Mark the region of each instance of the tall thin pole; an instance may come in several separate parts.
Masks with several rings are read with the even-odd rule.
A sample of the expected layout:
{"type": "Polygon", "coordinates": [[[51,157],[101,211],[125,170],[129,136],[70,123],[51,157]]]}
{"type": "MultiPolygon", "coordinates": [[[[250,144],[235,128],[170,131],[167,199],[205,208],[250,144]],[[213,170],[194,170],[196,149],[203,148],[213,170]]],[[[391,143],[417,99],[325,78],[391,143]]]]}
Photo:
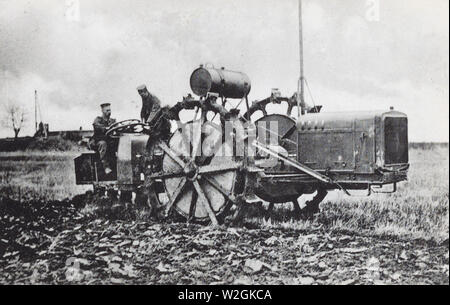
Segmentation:
{"type": "Polygon", "coordinates": [[[35,90],[35,106],[34,104],[35,108],[35,131],[39,130],[38,129],[37,124],[37,90],[35,90]]]}
{"type": "Polygon", "coordinates": [[[299,116],[304,114],[304,75],[303,54],[303,36],[302,15],[302,0],[299,0],[299,48],[300,70],[300,75],[298,87],[297,98],[298,114],[299,116]]]}

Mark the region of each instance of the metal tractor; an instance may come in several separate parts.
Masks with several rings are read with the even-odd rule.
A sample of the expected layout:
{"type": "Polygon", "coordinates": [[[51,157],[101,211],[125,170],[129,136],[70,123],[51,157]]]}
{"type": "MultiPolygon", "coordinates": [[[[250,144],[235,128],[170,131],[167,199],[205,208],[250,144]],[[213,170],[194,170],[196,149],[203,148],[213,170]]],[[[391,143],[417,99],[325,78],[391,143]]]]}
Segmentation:
{"type": "Polygon", "coordinates": [[[174,213],[189,221],[217,224],[222,222],[229,213],[238,215],[244,206],[259,202],[269,202],[269,211],[276,204],[293,203],[295,213],[311,215],[319,211],[319,204],[330,190],[341,190],[350,195],[350,190],[367,190],[369,196],[371,192],[385,192],[385,185],[392,185],[391,192],[395,192],[397,183],[407,179],[408,163],[408,148],[407,115],[391,109],[387,111],[320,113],[321,106],[308,109],[299,102],[297,92],[291,97],[282,97],[278,90],[273,90],[268,98],[250,103],[248,97],[251,87],[250,79],[243,73],[201,66],[192,73],[190,80],[191,90],[199,99],[189,96],[170,108],[174,132],[166,140],[152,139],[152,127],[137,120],[128,120],[112,125],[106,134],[118,140],[114,173],[107,178],[103,173],[96,152],[83,154],[75,159],[76,184],[93,184],[94,188],[107,187],[116,189],[125,194],[136,193],[136,198],[144,202],[155,200],[166,217],[174,213]],[[189,110],[195,118],[187,122],[178,121],[180,111],[189,110]],[[312,198],[302,210],[297,200],[304,194],[313,194],[312,198]],[[268,108],[287,109],[284,113],[269,113],[268,108]],[[148,143],[149,138],[155,143],[150,150],[148,143]],[[238,109],[241,105],[246,107],[243,114],[238,109]],[[294,109],[298,109],[298,115],[293,115],[294,109]]]}

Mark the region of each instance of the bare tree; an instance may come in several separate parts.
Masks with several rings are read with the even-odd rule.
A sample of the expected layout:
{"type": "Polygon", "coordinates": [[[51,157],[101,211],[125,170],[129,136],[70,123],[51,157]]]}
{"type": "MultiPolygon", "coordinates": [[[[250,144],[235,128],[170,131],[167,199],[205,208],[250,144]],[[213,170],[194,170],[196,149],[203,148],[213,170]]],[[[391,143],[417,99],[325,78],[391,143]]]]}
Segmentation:
{"type": "Polygon", "coordinates": [[[11,103],[5,106],[6,113],[3,119],[3,125],[8,128],[12,128],[14,132],[16,138],[18,137],[19,133],[23,126],[25,122],[25,112],[23,108],[19,106],[12,103],[11,103]]]}

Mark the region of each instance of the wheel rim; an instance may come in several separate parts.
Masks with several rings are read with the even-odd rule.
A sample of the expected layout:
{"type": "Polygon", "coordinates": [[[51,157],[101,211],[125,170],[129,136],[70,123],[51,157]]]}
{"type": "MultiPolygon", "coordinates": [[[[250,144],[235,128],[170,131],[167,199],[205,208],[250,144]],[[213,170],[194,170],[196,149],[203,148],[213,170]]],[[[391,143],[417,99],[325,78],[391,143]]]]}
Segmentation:
{"type": "Polygon", "coordinates": [[[233,203],[230,199],[235,193],[235,183],[239,172],[235,169],[226,170],[221,172],[198,174],[208,166],[211,168],[217,168],[225,164],[233,164],[238,168],[238,163],[233,156],[233,148],[222,142],[222,135],[220,126],[210,122],[205,122],[202,128],[202,133],[198,132],[196,124],[191,122],[186,125],[183,131],[178,130],[172,136],[167,146],[173,150],[180,159],[186,162],[186,166],[187,170],[181,166],[170,155],[166,153],[163,158],[163,172],[177,172],[184,171],[184,176],[163,179],[165,190],[174,211],[186,219],[194,221],[208,221],[211,217],[207,209],[208,205],[216,218],[222,216],[223,212],[228,210],[228,206],[233,203]],[[202,145],[201,147],[202,155],[194,159],[195,142],[201,140],[202,145]],[[189,135],[194,135],[198,137],[201,133],[201,139],[193,139],[193,145],[188,144],[189,135]]]}

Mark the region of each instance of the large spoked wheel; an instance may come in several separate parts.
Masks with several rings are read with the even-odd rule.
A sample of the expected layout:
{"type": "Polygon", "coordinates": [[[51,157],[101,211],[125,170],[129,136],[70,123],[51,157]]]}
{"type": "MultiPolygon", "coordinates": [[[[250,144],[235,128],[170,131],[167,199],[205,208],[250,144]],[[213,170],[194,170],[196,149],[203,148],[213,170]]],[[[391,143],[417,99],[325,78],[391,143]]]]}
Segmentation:
{"type": "Polygon", "coordinates": [[[291,98],[271,97],[267,98],[263,100],[253,102],[251,106],[248,110],[243,116],[243,118],[249,121],[255,121],[262,116],[268,116],[270,106],[273,105],[280,109],[279,114],[285,115],[289,117],[291,116],[294,108],[297,107],[297,99],[295,93],[291,98]],[[283,108],[286,106],[286,109],[283,108]]]}
{"type": "Polygon", "coordinates": [[[237,200],[237,195],[243,191],[243,176],[240,171],[242,163],[239,159],[233,156],[233,148],[222,141],[221,127],[208,121],[201,125],[199,120],[185,124],[183,129],[175,132],[167,145],[161,143],[160,147],[164,152],[162,168],[163,172],[161,176],[168,200],[164,208],[167,217],[172,211],[191,222],[211,222],[214,226],[223,221],[230,208],[237,200]]]}

